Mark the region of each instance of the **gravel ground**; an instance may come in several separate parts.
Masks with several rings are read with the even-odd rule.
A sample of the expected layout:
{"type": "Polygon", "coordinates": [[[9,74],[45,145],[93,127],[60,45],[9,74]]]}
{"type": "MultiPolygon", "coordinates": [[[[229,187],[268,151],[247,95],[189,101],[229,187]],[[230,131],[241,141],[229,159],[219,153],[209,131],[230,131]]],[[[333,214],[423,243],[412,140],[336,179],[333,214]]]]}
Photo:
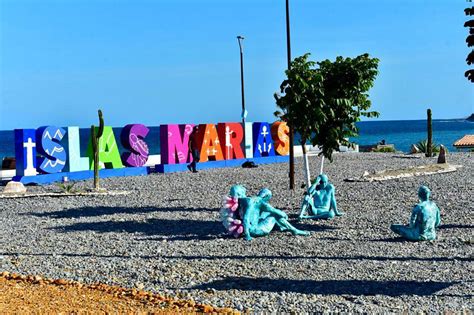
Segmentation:
{"type": "MultiPolygon", "coordinates": [[[[454,173],[406,178],[382,182],[344,182],[344,178],[361,176],[363,172],[434,163],[437,159],[411,159],[389,154],[336,154],[333,163],[326,163],[325,170],[336,189],[338,207],[347,214],[331,221],[294,221],[295,226],[312,232],[310,237],[295,237],[288,233],[276,232],[265,238],[254,238],[251,242],[227,237],[218,221],[222,197],[234,183],[246,185],[249,194],[256,194],[261,187],[270,187],[274,196],[270,203],[296,217],[302,198],[302,190],[288,191],[287,164],[262,165],[254,169],[233,168],[208,170],[197,173],[155,174],[145,177],[102,179],[101,184],[109,190],[129,190],[131,194],[124,196],[36,197],[0,200],[0,270],[82,281],[88,283],[99,282],[143,289],[181,298],[191,298],[198,302],[253,312],[268,310],[276,312],[346,311],[357,312],[381,312],[424,311],[428,312],[473,310],[473,263],[474,153],[452,153],[448,157],[450,163],[464,166],[454,173]],[[436,242],[404,242],[389,230],[390,223],[406,223],[417,200],[417,189],[422,184],[428,185],[432,191],[433,199],[441,209],[442,221],[436,242]]],[[[297,182],[302,181],[302,159],[296,159],[297,182]]],[[[55,186],[29,187],[29,191],[55,191],[55,186]]],[[[310,163],[312,171],[319,169],[319,159],[311,156],[310,163]]],[[[89,188],[93,184],[88,181],[78,185],[89,188]]]]}

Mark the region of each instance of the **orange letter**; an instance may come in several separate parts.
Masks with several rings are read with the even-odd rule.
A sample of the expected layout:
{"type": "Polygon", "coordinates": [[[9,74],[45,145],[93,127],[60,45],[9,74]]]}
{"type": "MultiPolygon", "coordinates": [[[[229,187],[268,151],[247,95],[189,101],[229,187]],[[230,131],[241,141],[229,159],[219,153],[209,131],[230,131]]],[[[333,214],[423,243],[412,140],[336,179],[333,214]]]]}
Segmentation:
{"type": "Polygon", "coordinates": [[[284,122],[278,121],[272,124],[271,131],[272,137],[274,142],[275,150],[279,155],[288,155],[289,151],[289,127],[288,127],[286,122],[284,122]]]}
{"type": "Polygon", "coordinates": [[[199,162],[205,162],[211,160],[208,158],[212,158],[212,160],[224,160],[223,155],[219,139],[216,128],[215,124],[200,124],[199,127],[199,132],[202,138],[202,144],[200,152],[200,158],[199,162]]]}

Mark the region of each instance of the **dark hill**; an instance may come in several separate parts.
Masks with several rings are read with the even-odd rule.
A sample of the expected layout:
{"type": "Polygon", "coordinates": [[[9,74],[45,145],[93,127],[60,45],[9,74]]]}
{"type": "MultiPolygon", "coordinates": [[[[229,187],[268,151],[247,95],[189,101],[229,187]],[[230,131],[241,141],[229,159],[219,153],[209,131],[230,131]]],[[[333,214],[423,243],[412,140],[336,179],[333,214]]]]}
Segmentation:
{"type": "Polygon", "coordinates": [[[466,120],[472,122],[474,122],[474,113],[470,115],[466,120]]]}

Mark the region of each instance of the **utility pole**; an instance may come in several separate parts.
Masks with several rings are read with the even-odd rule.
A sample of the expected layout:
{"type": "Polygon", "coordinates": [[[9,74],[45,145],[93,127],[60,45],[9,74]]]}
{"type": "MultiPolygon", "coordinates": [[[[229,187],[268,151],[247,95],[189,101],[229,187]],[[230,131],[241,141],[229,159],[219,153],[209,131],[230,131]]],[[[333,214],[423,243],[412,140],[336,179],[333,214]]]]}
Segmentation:
{"type": "Polygon", "coordinates": [[[242,112],[242,122],[244,125],[244,129],[245,127],[245,106],[244,87],[244,79],[243,60],[243,43],[244,37],[239,35],[240,36],[237,36],[238,41],[240,50],[240,61],[241,81],[241,92],[242,112]]]}
{"type": "MultiPolygon", "coordinates": [[[[290,117],[289,124],[289,160],[290,158],[289,165],[289,169],[290,189],[293,190],[295,185],[294,172],[294,142],[293,127],[293,123],[291,120],[291,115],[287,115],[290,117]]],[[[288,70],[292,69],[291,68],[291,55],[290,32],[289,8],[289,0],[286,0],[286,22],[287,44],[287,54],[288,70]]]]}

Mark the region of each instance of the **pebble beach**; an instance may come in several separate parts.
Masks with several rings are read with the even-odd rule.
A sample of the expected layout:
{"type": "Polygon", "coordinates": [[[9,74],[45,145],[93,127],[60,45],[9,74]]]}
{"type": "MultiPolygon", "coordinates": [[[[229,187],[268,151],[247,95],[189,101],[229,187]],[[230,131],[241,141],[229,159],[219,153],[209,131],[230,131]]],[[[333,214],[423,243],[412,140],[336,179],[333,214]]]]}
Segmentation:
{"type": "MultiPolygon", "coordinates": [[[[125,191],[130,193],[105,196],[55,196],[0,199],[0,271],[39,275],[50,278],[62,278],[89,283],[97,282],[150,291],[220,307],[229,307],[246,312],[412,312],[473,311],[474,273],[473,255],[474,207],[474,153],[449,153],[448,163],[463,166],[456,172],[375,182],[345,182],[347,178],[359,177],[366,171],[370,172],[436,163],[436,158],[425,158],[383,153],[334,154],[334,161],[325,163],[324,169],[335,186],[338,206],[345,214],[330,221],[296,221],[304,190],[299,187],[303,180],[301,157],[295,160],[297,190],[288,190],[288,164],[261,165],[254,169],[232,168],[205,170],[195,173],[153,174],[148,176],[101,179],[101,186],[110,191],[125,191]],[[249,195],[256,195],[261,188],[268,187],[273,191],[272,205],[288,213],[292,224],[311,233],[308,238],[274,230],[269,236],[248,241],[227,236],[218,218],[223,197],[234,184],[244,184],[249,195]],[[413,206],[418,202],[417,192],[419,185],[426,185],[432,190],[432,198],[441,210],[441,225],[435,242],[407,242],[397,237],[388,227],[393,223],[407,223],[413,206]]],[[[46,193],[60,190],[57,186],[27,186],[29,192],[46,193]]],[[[312,155],[309,160],[313,178],[320,166],[320,158],[312,155]]],[[[78,183],[74,188],[83,189],[92,187],[92,181],[78,183]]]]}

